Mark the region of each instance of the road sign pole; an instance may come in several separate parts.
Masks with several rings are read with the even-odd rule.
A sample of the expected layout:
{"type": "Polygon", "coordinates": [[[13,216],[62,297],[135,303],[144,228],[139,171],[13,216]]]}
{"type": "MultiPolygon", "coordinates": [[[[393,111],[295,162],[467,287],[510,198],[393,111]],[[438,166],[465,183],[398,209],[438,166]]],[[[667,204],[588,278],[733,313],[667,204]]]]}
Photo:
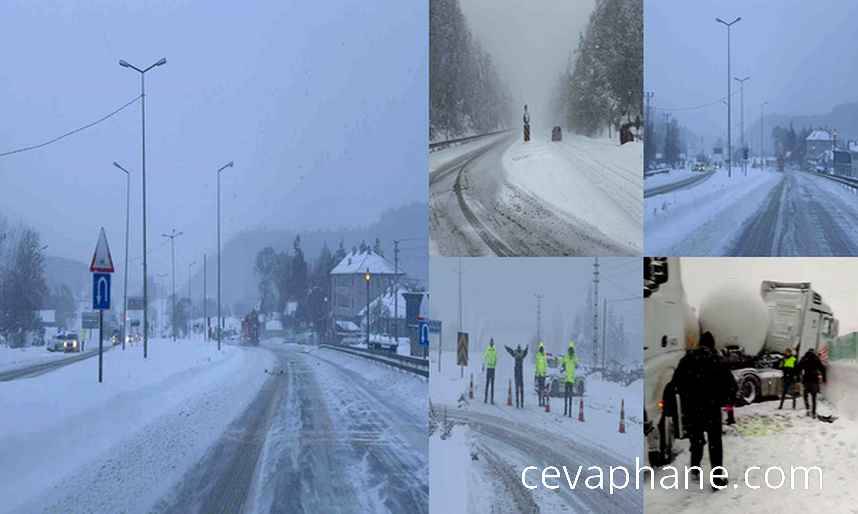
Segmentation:
{"type": "Polygon", "coordinates": [[[102,383],[103,377],[103,310],[99,310],[99,348],[98,381],[100,383],[102,383]]]}

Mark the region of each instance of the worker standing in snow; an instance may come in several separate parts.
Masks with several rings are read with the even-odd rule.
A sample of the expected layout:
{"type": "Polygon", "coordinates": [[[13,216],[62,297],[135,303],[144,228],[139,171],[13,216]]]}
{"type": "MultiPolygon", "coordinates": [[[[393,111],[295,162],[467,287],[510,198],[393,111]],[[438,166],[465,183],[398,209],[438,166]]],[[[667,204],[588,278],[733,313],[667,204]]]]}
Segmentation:
{"type": "Polygon", "coordinates": [[[515,351],[508,346],[505,347],[508,353],[515,359],[514,372],[516,408],[523,408],[524,404],[523,371],[523,362],[526,357],[528,352],[527,348],[522,349],[521,345],[517,345],[515,351]]]}
{"type": "Polygon", "coordinates": [[[544,345],[541,340],[538,344],[538,349],[535,355],[535,375],[537,386],[537,390],[539,402],[539,406],[544,406],[545,381],[547,370],[547,357],[544,350],[544,345]]]}
{"type": "MultiPolygon", "coordinates": [[[[699,476],[699,468],[702,461],[704,445],[708,442],[709,458],[712,467],[722,466],[723,462],[721,406],[731,405],[736,393],[736,381],[715,350],[714,336],[708,331],[701,335],[699,348],[689,350],[678,364],[673,377],[673,383],[681,398],[682,408],[686,414],[687,429],[690,441],[691,465],[694,476],[699,476]]],[[[717,477],[713,479],[713,487],[720,488],[727,487],[727,478],[717,477]]]]}
{"type": "Polygon", "coordinates": [[[489,399],[489,387],[491,387],[491,404],[494,404],[494,392],[495,370],[497,362],[497,356],[495,346],[494,347],[493,337],[484,353],[484,365],[486,372],[486,382],[484,398],[484,403],[487,403],[489,399]]]}
{"type": "Polygon", "coordinates": [[[819,381],[826,382],[826,369],[819,358],[814,349],[810,348],[801,359],[798,365],[803,387],[803,398],[807,414],[815,419],[817,416],[816,410],[817,404],[817,395],[819,391],[819,381]],[[808,401],[808,393],[812,398],[812,411],[808,401]]]}
{"type": "Polygon", "coordinates": [[[524,127],[524,141],[527,142],[530,140],[530,117],[528,112],[527,105],[524,105],[523,123],[524,127]]]}
{"type": "Polygon", "coordinates": [[[796,404],[796,396],[793,391],[794,385],[796,382],[796,369],[797,359],[790,348],[787,348],[784,353],[784,356],[779,366],[781,368],[783,375],[782,384],[783,388],[778,409],[781,410],[783,406],[786,395],[789,393],[792,398],[792,406],[794,411],[796,404]]]}
{"type": "Polygon", "coordinates": [[[575,373],[577,365],[577,357],[575,354],[575,346],[574,341],[570,341],[567,352],[564,356],[562,364],[565,375],[564,406],[564,415],[571,417],[573,409],[572,405],[575,377],[575,373]]]}

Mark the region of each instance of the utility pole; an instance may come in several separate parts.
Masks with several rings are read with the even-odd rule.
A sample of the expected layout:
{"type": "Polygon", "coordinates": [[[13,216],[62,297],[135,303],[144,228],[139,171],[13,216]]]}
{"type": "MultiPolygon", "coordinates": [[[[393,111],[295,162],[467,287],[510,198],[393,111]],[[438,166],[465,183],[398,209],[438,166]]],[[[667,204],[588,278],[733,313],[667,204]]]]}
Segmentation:
{"type": "Polygon", "coordinates": [[[127,295],[128,273],[129,230],[130,210],[130,172],[114,161],[113,165],[125,173],[126,177],[126,215],[125,238],[125,253],[123,273],[123,310],[122,333],[122,350],[125,350],[127,335],[127,295]]]}
{"type": "Polygon", "coordinates": [[[599,338],[599,281],[599,258],[595,256],[594,261],[593,281],[594,287],[593,320],[593,366],[597,365],[597,353],[599,338]]]}
{"type": "Polygon", "coordinates": [[[172,283],[171,314],[171,330],[173,342],[176,342],[176,320],[175,299],[176,295],[175,290],[175,257],[174,244],[175,238],[183,234],[182,232],[176,232],[175,227],[170,234],[162,234],[163,237],[170,239],[171,249],[172,283]]]}
{"type": "Polygon", "coordinates": [[[734,77],[734,79],[740,83],[740,130],[742,150],[743,171],[745,176],[747,176],[747,168],[746,147],[744,128],[744,83],[751,77],[747,76],[743,78],[734,77]]]}
{"type": "Polygon", "coordinates": [[[605,370],[606,369],[607,351],[607,346],[606,342],[607,338],[607,328],[606,324],[607,320],[607,298],[603,298],[603,303],[602,328],[602,369],[605,370]]]}
{"type": "Polygon", "coordinates": [[[765,101],[761,103],[761,116],[760,120],[761,130],[760,150],[761,156],[761,170],[765,172],[766,159],[764,145],[764,107],[769,103],[765,101]]]}
{"type": "Polygon", "coordinates": [[[204,341],[208,343],[208,334],[209,326],[207,312],[207,256],[204,252],[203,261],[203,293],[202,302],[204,330],[204,341]]]}
{"type": "Polygon", "coordinates": [[[399,285],[399,272],[398,268],[399,248],[399,240],[394,240],[394,258],[395,270],[394,279],[395,283],[394,294],[394,339],[398,348],[399,341],[398,337],[399,319],[398,305],[399,285]]]}
{"type": "Polygon", "coordinates": [[[370,349],[370,287],[371,275],[369,269],[367,267],[364,277],[366,284],[366,341],[367,349],[370,349]]]}
{"type": "Polygon", "coordinates": [[[196,261],[192,261],[188,266],[189,270],[188,277],[188,310],[187,333],[189,340],[191,335],[193,313],[192,302],[192,290],[191,286],[192,278],[192,268],[196,263],[196,261]]]}
{"type": "Polygon", "coordinates": [[[132,65],[123,60],[118,61],[120,66],[132,69],[136,71],[140,74],[140,88],[142,127],[142,193],[143,257],[143,327],[144,349],[144,359],[148,358],[148,288],[147,284],[148,280],[147,269],[147,228],[146,205],[146,151],[145,108],[145,73],[156,67],[166,64],[166,58],[161,58],[160,60],[146,68],[142,69],[132,65]]]}
{"type": "MultiPolygon", "coordinates": [[[[536,333],[537,349],[539,343],[542,342],[541,324],[542,318],[542,302],[544,295],[538,293],[534,295],[536,299],[536,333]]],[[[536,348],[532,348],[533,351],[535,354],[536,348]]]]}
{"type": "Polygon", "coordinates": [[[716,18],[716,22],[723,24],[727,27],[727,92],[728,112],[727,116],[728,148],[728,178],[731,178],[732,174],[732,156],[731,121],[731,110],[732,100],[731,85],[732,81],[731,76],[731,43],[730,38],[732,25],[740,21],[742,17],[738,17],[731,22],[726,22],[720,18],[716,18]]]}
{"type": "Polygon", "coordinates": [[[217,312],[218,316],[217,331],[218,351],[221,351],[222,331],[223,322],[222,319],[221,286],[221,212],[220,201],[221,197],[220,190],[220,174],[226,168],[234,166],[234,162],[231,161],[217,169],[217,245],[218,249],[217,258],[217,287],[218,307],[217,312]]]}
{"type": "Polygon", "coordinates": [[[462,262],[462,257],[460,256],[458,260],[458,331],[461,332],[462,330],[463,313],[462,300],[462,277],[463,273],[462,262]]]}

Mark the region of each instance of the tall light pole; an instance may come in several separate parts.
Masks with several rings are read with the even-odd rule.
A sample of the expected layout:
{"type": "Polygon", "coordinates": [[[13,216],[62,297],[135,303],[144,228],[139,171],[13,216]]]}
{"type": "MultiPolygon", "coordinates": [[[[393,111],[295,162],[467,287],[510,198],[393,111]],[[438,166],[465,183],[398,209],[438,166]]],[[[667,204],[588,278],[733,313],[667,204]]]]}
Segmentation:
{"type": "Polygon", "coordinates": [[[731,26],[740,21],[742,17],[738,17],[731,22],[726,22],[720,18],[716,18],[717,22],[727,26],[727,91],[728,113],[727,117],[728,147],[728,178],[732,176],[732,151],[731,128],[731,100],[732,96],[731,89],[731,85],[732,81],[731,76],[731,62],[730,53],[731,51],[730,44],[731,26]]]}
{"type": "Polygon", "coordinates": [[[172,287],[171,310],[171,330],[173,342],[176,342],[176,320],[175,299],[176,295],[175,290],[175,257],[174,244],[175,238],[183,234],[182,232],[176,232],[175,227],[170,234],[162,234],[163,237],[170,239],[171,247],[172,287]]]}
{"type": "Polygon", "coordinates": [[[203,319],[204,329],[203,327],[204,335],[204,341],[208,343],[208,329],[209,329],[207,313],[207,256],[204,252],[203,259],[203,286],[202,307],[203,319]]]}
{"type": "Polygon", "coordinates": [[[127,295],[128,273],[129,234],[130,204],[130,172],[114,161],[113,165],[126,174],[126,216],[125,239],[125,262],[123,270],[124,277],[123,280],[124,284],[123,289],[123,311],[122,334],[122,349],[125,350],[127,335],[127,295]]]}
{"type": "Polygon", "coordinates": [[[142,170],[143,230],[143,305],[144,312],[143,319],[144,359],[148,357],[148,297],[147,274],[147,230],[146,225],[147,221],[146,212],[146,163],[145,140],[145,73],[158,66],[166,64],[166,58],[161,58],[160,60],[146,68],[142,69],[132,65],[123,60],[119,61],[120,66],[132,69],[136,71],[140,74],[141,94],[142,134],[142,170]]]}
{"type": "Polygon", "coordinates": [[[220,200],[221,196],[220,191],[220,174],[226,168],[234,166],[234,162],[231,161],[217,169],[217,245],[218,249],[217,266],[217,285],[218,307],[218,320],[217,329],[218,351],[221,351],[222,330],[221,289],[221,229],[220,200]]]}
{"type": "Polygon", "coordinates": [[[368,267],[364,275],[366,285],[366,341],[367,349],[370,349],[370,289],[371,275],[368,267]]]}
{"type": "Polygon", "coordinates": [[[744,128],[744,83],[751,78],[747,76],[743,78],[734,77],[734,80],[740,83],[740,131],[742,150],[742,159],[744,174],[746,177],[747,173],[747,166],[745,153],[746,147],[744,128]]]}
{"type": "Polygon", "coordinates": [[[190,340],[192,325],[192,315],[193,311],[192,306],[192,289],[191,285],[192,279],[192,268],[196,263],[196,261],[192,261],[188,266],[189,271],[188,274],[188,301],[189,299],[188,308],[189,314],[188,312],[187,335],[190,340]]]}
{"type": "Polygon", "coordinates": [[[761,103],[761,120],[760,118],[761,132],[760,150],[761,156],[761,170],[765,171],[766,159],[764,145],[764,107],[769,102],[765,101],[761,103]]]}

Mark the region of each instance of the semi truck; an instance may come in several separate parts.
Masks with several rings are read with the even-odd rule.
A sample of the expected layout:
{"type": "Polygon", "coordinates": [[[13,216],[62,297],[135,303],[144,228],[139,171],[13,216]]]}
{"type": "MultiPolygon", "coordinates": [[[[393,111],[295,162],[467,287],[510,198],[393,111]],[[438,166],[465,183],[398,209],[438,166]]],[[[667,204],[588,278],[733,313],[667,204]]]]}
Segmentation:
{"type": "Polygon", "coordinates": [[[711,331],[716,341],[716,347],[738,383],[737,403],[752,403],[767,397],[778,396],[782,389],[782,373],[778,366],[787,347],[798,353],[810,348],[816,350],[823,362],[827,362],[828,348],[838,333],[838,322],[830,308],[808,282],[762,281],[758,297],[754,292],[726,287],[702,302],[699,313],[688,304],[682,282],[679,258],[644,258],[644,310],[646,331],[644,345],[645,391],[644,435],[651,465],[661,465],[672,461],[674,439],[685,437],[682,422],[682,404],[672,386],[672,377],[678,363],[687,350],[696,348],[702,331],[711,331]]]}

